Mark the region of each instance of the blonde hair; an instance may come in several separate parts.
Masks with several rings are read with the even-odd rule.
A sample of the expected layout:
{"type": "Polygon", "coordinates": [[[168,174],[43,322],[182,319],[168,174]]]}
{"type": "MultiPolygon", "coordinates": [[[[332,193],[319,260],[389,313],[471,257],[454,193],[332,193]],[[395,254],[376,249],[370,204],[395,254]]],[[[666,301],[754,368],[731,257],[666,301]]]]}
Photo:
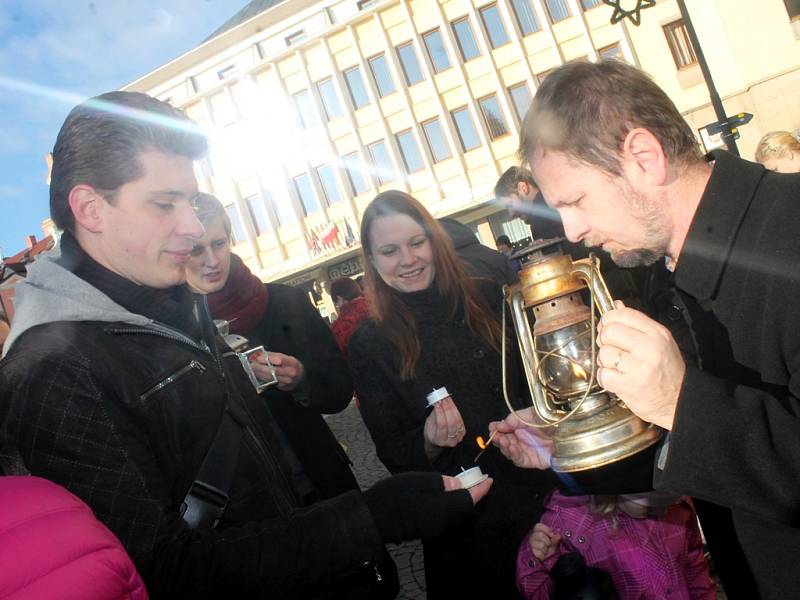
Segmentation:
{"type": "Polygon", "coordinates": [[[755,160],[759,163],[763,163],[771,158],[782,158],[791,153],[796,153],[800,156],[800,143],[794,135],[786,131],[773,131],[764,135],[758,143],[755,154],[755,160]]]}

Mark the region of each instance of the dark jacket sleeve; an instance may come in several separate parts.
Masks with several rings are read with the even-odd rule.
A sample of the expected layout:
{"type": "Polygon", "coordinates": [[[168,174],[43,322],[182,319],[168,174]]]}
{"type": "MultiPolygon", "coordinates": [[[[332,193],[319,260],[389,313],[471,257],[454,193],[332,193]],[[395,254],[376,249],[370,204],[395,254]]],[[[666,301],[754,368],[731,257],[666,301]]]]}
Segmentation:
{"type": "Polygon", "coordinates": [[[269,310],[265,318],[278,320],[264,324],[268,333],[262,342],[269,350],[283,353],[293,356],[302,362],[305,372],[304,378],[292,392],[295,402],[324,414],[334,414],[344,410],[352,399],[353,389],[352,381],[345,361],[327,324],[301,290],[280,285],[269,285],[271,303],[276,303],[275,310],[269,310]]]}
{"type": "MultiPolygon", "coordinates": [[[[687,367],[679,398],[673,429],[659,453],[654,485],[659,489],[675,491],[796,527],[800,526],[800,447],[797,441],[800,434],[800,419],[775,397],[764,391],[726,381],[692,367],[687,367]]],[[[795,371],[789,389],[793,396],[789,401],[797,406],[800,389],[800,372],[795,371]]]]}
{"type": "Polygon", "coordinates": [[[386,342],[380,338],[371,323],[365,323],[352,337],[349,344],[348,359],[360,405],[361,414],[375,444],[378,457],[390,472],[397,473],[413,470],[435,470],[425,454],[423,431],[425,415],[412,415],[407,398],[408,394],[395,371],[386,342]]]}
{"type": "Polygon", "coordinates": [[[124,400],[108,392],[111,374],[79,352],[30,359],[34,348],[23,357],[12,351],[0,368],[0,436],[5,454],[33,473],[57,482],[84,500],[123,543],[147,582],[153,597],[301,597],[339,577],[358,571],[361,565],[379,558],[384,550],[370,512],[358,491],[303,509],[295,509],[282,516],[216,530],[191,530],[179,516],[168,484],[132,414],[125,420],[111,415],[124,400]]]}

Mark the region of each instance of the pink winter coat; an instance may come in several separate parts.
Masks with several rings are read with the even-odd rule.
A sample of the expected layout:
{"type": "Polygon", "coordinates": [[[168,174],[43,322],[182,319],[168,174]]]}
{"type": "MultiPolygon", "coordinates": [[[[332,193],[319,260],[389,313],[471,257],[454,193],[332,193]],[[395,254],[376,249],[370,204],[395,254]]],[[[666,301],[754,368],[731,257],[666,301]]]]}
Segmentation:
{"type": "Polygon", "coordinates": [[[0,477],[0,598],[11,600],[57,599],[64,600],[148,600],[146,589],[131,560],[114,534],[95,518],[88,506],[65,489],[49,481],[35,477],[9,477],[0,477]]]}
{"type": "Polygon", "coordinates": [[[704,557],[699,528],[693,506],[686,500],[668,507],[662,518],[635,518],[617,509],[618,526],[615,532],[608,518],[590,513],[588,506],[589,496],[566,497],[555,491],[545,504],[545,511],[540,520],[563,537],[556,554],[542,562],[535,559],[526,536],[520,547],[517,563],[517,581],[520,592],[528,600],[544,600],[550,598],[554,588],[549,572],[561,554],[577,551],[582,555],[587,566],[600,568],[610,574],[620,600],[715,600],[716,588],[709,575],[708,566],[704,557]]]}

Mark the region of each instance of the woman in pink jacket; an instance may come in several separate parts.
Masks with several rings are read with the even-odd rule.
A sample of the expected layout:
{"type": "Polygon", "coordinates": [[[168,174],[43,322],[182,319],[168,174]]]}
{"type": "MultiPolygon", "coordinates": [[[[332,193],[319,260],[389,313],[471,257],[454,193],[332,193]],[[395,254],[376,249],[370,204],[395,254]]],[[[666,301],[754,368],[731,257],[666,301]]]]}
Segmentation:
{"type": "Polygon", "coordinates": [[[568,584],[566,574],[575,567],[575,560],[563,561],[554,569],[559,559],[569,553],[578,553],[594,579],[603,582],[598,587],[614,588],[604,594],[586,597],[626,600],[651,600],[668,598],[672,600],[715,600],[716,593],[703,552],[701,536],[694,509],[687,498],[658,492],[618,496],[565,496],[555,490],[547,501],[541,520],[520,546],[517,563],[517,582],[520,591],[527,600],[544,600],[560,593],[559,597],[571,597],[563,590],[580,577],[576,573],[568,584]],[[610,575],[610,582],[597,577],[597,568],[610,575]]]}
{"type": "Polygon", "coordinates": [[[147,590],[120,542],[108,528],[96,519],[88,506],[65,489],[49,481],[35,477],[8,477],[0,477],[0,598],[11,600],[32,600],[55,598],[62,600],[148,600],[147,590]]]}

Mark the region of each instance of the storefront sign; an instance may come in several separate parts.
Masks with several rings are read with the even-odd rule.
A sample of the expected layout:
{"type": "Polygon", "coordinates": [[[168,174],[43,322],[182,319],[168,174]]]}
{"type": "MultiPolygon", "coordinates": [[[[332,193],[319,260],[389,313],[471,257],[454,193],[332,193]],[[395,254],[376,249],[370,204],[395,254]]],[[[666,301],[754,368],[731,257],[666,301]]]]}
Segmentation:
{"type": "Polygon", "coordinates": [[[351,277],[359,274],[363,272],[363,267],[359,256],[355,256],[347,260],[332,266],[328,268],[328,278],[331,280],[341,277],[351,277]]]}

